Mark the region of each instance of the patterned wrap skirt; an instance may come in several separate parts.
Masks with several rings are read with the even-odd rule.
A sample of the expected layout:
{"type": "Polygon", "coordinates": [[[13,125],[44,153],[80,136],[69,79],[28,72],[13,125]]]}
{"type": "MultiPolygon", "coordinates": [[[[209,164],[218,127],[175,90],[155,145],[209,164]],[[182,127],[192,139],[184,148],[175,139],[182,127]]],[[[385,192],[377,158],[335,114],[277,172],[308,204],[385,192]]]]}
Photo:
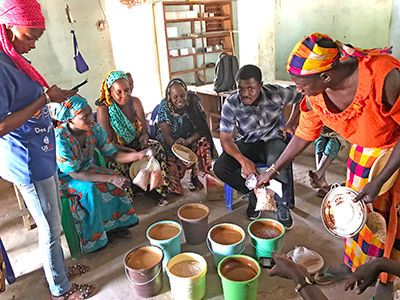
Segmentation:
{"type": "MultiPolygon", "coordinates": [[[[400,201],[400,175],[389,191],[377,197],[377,201],[373,202],[374,211],[379,213],[386,219],[387,229],[387,235],[385,244],[379,243],[370,233],[366,226],[354,238],[345,238],[345,254],[344,263],[354,271],[359,266],[369,261],[374,257],[388,257],[400,262],[400,219],[396,207],[400,201]]],[[[383,150],[378,148],[367,148],[352,144],[347,165],[347,177],[346,186],[358,191],[362,189],[368,182],[368,177],[372,166],[383,150]]],[[[383,283],[394,281],[396,277],[382,272],[380,278],[383,283]]]]}
{"type": "MultiPolygon", "coordinates": [[[[160,196],[164,198],[171,192],[169,174],[166,156],[163,148],[161,144],[157,141],[153,140],[149,140],[149,144],[154,154],[155,159],[159,162],[164,181],[164,185],[160,186],[155,189],[160,196]]],[[[130,178],[130,164],[116,163],[105,157],[106,165],[109,168],[115,170],[117,174],[130,178]]],[[[132,184],[126,191],[128,196],[132,201],[134,197],[143,192],[143,190],[136,185],[132,184]]],[[[136,138],[137,143],[135,145],[134,149],[140,152],[140,146],[136,138]]]]}
{"type": "Polygon", "coordinates": [[[171,188],[172,192],[178,194],[182,194],[183,190],[181,180],[184,177],[187,170],[191,168],[193,176],[205,175],[211,168],[212,164],[210,148],[210,144],[206,137],[202,137],[190,148],[196,154],[198,158],[197,163],[189,165],[176,157],[168,157],[167,161],[169,170],[171,188]]]}
{"type": "MultiPolygon", "coordinates": [[[[79,181],[71,177],[59,180],[60,196],[69,198],[71,203],[71,211],[82,247],[83,252],[92,252],[106,245],[108,241],[107,232],[119,228],[132,226],[138,223],[138,217],[125,191],[121,190],[111,183],[83,181],[79,181]]],[[[93,166],[87,170],[102,174],[116,174],[111,170],[97,166],[93,166]]]]}

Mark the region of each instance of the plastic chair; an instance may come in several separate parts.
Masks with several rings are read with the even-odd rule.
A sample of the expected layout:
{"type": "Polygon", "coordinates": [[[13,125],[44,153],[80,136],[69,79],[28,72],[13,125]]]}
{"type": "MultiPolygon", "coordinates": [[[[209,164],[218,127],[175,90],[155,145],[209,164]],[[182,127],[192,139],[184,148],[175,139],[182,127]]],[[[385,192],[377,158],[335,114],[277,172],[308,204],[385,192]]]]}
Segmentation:
{"type": "Polygon", "coordinates": [[[95,147],[93,158],[94,162],[97,166],[106,167],[105,159],[104,158],[100,151],[96,148],[95,147]]]}
{"type": "Polygon", "coordinates": [[[62,212],[61,221],[63,229],[67,242],[70,251],[71,257],[74,260],[80,259],[82,256],[81,246],[80,241],[72,215],[71,210],[70,201],[68,197],[61,197],[62,212]]]}

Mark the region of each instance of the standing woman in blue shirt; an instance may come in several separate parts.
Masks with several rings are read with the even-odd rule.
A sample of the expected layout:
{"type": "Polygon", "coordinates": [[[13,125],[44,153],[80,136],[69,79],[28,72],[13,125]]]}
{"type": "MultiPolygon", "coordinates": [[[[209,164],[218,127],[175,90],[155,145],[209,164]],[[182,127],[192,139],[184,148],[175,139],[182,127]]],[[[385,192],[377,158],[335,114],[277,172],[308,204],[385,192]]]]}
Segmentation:
{"type": "Polygon", "coordinates": [[[75,268],[67,269],[64,265],[64,258],[60,240],[61,228],[61,212],[56,169],[55,144],[55,137],[47,104],[51,102],[62,102],[77,92],[64,90],[54,85],[50,88],[45,80],[30,63],[21,56],[35,48],[35,43],[42,35],[45,29],[45,20],[41,12],[40,5],[34,0],[6,0],[0,6],[0,155],[2,159],[0,171],[0,177],[15,184],[21,193],[29,210],[37,225],[39,233],[39,242],[43,257],[43,266],[45,274],[53,299],[84,299],[92,295],[95,288],[91,285],[81,285],[71,284],[68,278],[86,272],[75,268]]]}

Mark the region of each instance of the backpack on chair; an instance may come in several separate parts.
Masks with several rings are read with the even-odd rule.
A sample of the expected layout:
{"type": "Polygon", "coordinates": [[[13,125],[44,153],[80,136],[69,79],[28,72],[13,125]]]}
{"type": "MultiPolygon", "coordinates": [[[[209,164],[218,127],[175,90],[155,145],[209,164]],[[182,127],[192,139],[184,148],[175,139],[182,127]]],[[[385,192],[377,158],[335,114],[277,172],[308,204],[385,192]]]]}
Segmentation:
{"type": "Polygon", "coordinates": [[[238,62],[236,57],[223,52],[219,56],[216,63],[215,70],[214,87],[214,91],[218,93],[235,89],[236,84],[235,79],[236,74],[239,68],[238,66],[238,62]]]}

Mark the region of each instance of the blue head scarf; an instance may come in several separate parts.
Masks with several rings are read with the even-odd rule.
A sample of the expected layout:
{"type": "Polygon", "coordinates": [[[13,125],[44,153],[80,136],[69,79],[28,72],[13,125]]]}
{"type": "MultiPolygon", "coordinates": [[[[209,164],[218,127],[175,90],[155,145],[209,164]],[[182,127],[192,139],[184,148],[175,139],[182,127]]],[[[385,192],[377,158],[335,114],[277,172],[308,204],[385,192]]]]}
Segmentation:
{"type": "Polygon", "coordinates": [[[51,105],[51,114],[52,118],[57,120],[60,121],[65,122],[69,119],[71,119],[78,115],[86,107],[88,103],[86,99],[76,94],[65,101],[61,103],[57,104],[53,103],[51,105]]]}

